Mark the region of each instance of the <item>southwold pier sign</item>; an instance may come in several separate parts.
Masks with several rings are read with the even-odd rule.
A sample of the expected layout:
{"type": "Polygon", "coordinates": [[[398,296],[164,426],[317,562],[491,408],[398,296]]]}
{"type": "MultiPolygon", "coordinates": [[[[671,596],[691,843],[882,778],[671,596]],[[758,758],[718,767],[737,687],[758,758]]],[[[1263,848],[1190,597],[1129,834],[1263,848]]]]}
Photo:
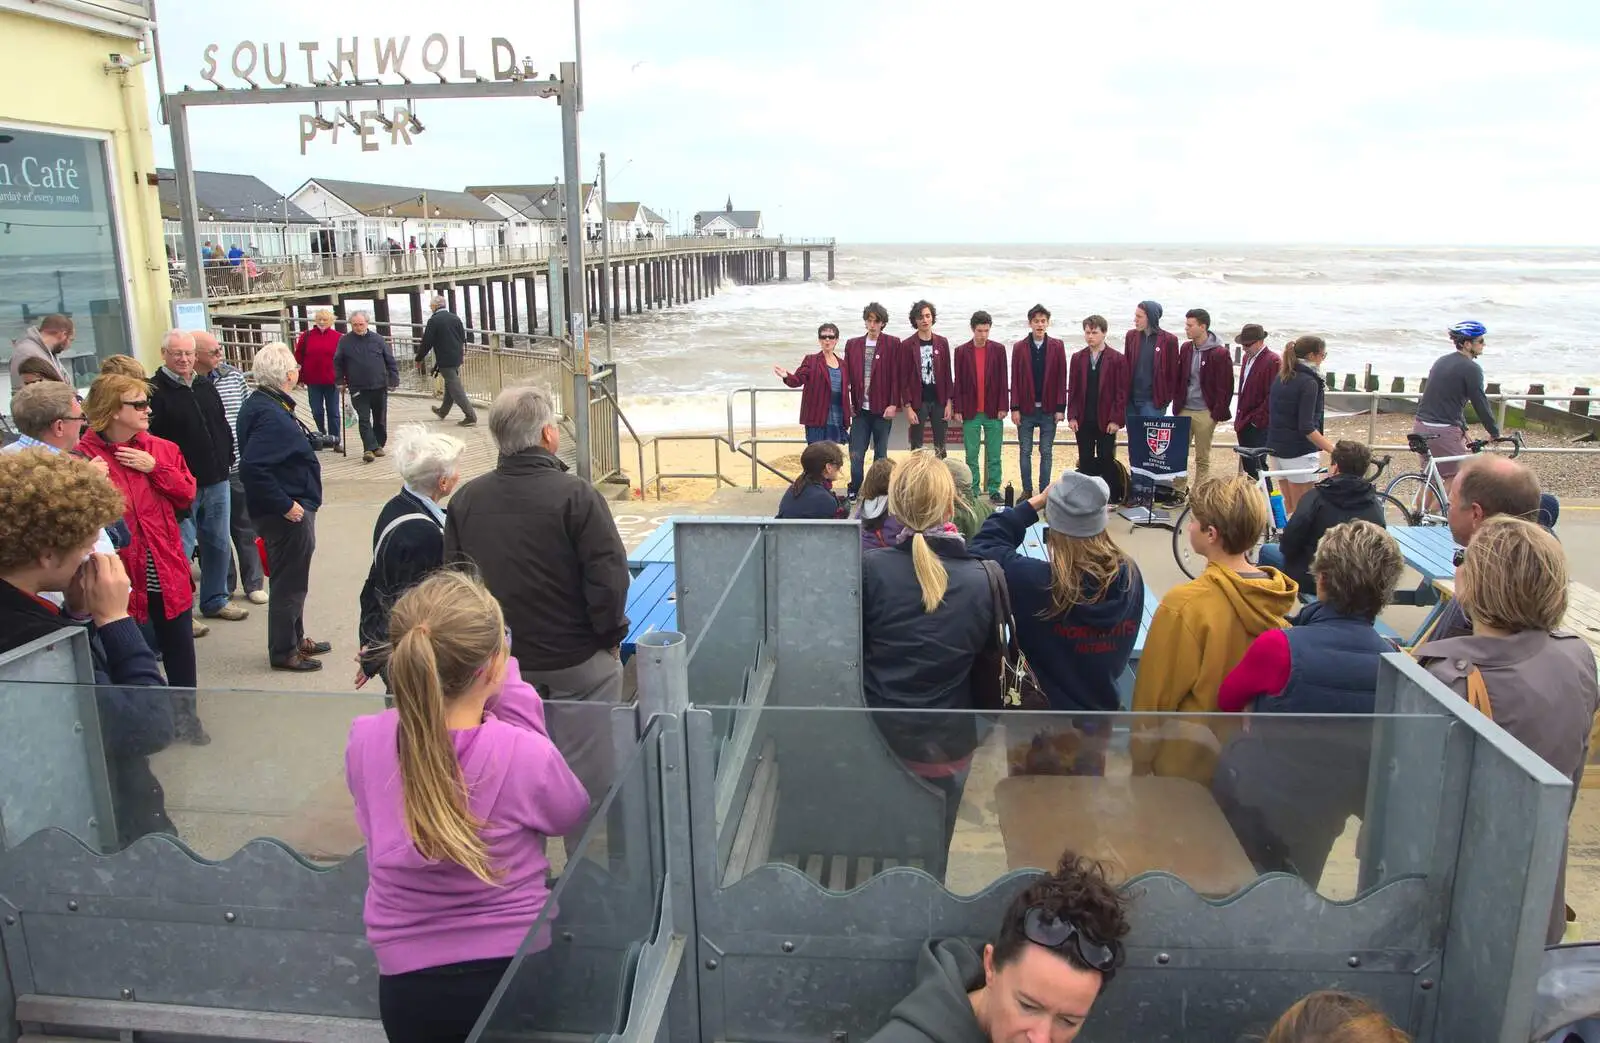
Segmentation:
{"type": "MultiPolygon", "coordinates": [[[[514,47],[505,37],[491,37],[486,51],[470,52],[466,37],[433,33],[419,39],[410,36],[366,37],[337,38],[333,47],[325,48],[318,41],[300,41],[295,44],[241,41],[222,59],[223,47],[215,43],[205,46],[200,77],[218,88],[234,87],[218,78],[228,72],[240,83],[235,89],[260,89],[258,78],[273,86],[292,86],[290,65],[293,61],[297,78],[302,64],[307,85],[332,88],[382,81],[388,75],[410,84],[414,77],[435,76],[440,83],[506,81],[531,78],[534,74],[527,61],[518,63],[514,47]],[[476,66],[487,57],[487,76],[476,66]]],[[[361,140],[362,151],[376,151],[379,130],[388,132],[391,145],[411,143],[411,134],[422,129],[407,107],[398,107],[391,112],[376,109],[338,114],[361,140]]],[[[329,131],[336,145],[341,124],[318,115],[300,115],[300,153],[320,131],[329,131]]]]}

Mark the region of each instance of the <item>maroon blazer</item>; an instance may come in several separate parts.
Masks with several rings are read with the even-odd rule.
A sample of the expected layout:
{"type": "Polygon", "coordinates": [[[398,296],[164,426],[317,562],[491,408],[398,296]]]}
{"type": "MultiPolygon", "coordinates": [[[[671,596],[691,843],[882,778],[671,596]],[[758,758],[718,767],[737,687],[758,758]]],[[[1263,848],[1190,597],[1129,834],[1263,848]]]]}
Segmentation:
{"type": "Polygon", "coordinates": [[[1265,432],[1269,426],[1269,406],[1271,383],[1279,372],[1281,357],[1269,348],[1263,347],[1253,364],[1239,391],[1235,428],[1248,426],[1265,432]]]}
{"type": "MultiPolygon", "coordinates": [[[[819,351],[803,358],[799,367],[784,382],[787,386],[803,388],[799,413],[799,423],[805,426],[824,426],[827,422],[828,405],[831,394],[831,382],[823,351],[819,351]]],[[[853,414],[850,383],[844,361],[841,357],[841,399],[846,425],[853,414]]]]}
{"type": "Polygon", "coordinates": [[[902,354],[898,338],[881,332],[874,353],[871,384],[869,388],[863,388],[866,336],[851,338],[846,344],[845,361],[849,400],[852,404],[852,412],[846,416],[847,422],[864,400],[869,402],[872,414],[881,415],[886,407],[903,405],[903,385],[900,371],[902,354]]]}
{"type": "MultiPolygon", "coordinates": [[[[1131,378],[1126,357],[1113,349],[1102,348],[1099,364],[1100,371],[1097,416],[1103,434],[1105,424],[1114,423],[1120,428],[1125,424],[1130,392],[1131,378]]],[[[1090,349],[1086,347],[1073,354],[1070,360],[1070,375],[1067,404],[1067,419],[1081,423],[1084,415],[1086,394],[1089,381],[1090,349]]]]}
{"type": "MultiPolygon", "coordinates": [[[[904,404],[919,410],[923,402],[921,380],[921,344],[914,331],[911,336],[901,341],[902,359],[902,376],[904,383],[904,404]]],[[[942,407],[950,402],[953,386],[951,371],[951,350],[947,337],[934,333],[932,342],[934,353],[934,372],[937,403],[942,407]]]]}
{"type": "MultiPolygon", "coordinates": [[[[1231,419],[1231,406],[1234,390],[1234,375],[1231,355],[1226,345],[1207,351],[1201,365],[1200,384],[1203,399],[1213,420],[1218,423],[1231,419]]],[[[1196,349],[1193,341],[1185,341],[1179,351],[1178,375],[1180,379],[1175,387],[1173,407],[1174,415],[1181,411],[1187,390],[1187,378],[1196,349]]]]}
{"type": "Polygon", "coordinates": [[[1032,413],[1036,399],[1040,401],[1045,412],[1064,413],[1067,394],[1067,362],[1063,341],[1047,336],[1045,344],[1045,386],[1040,394],[1034,387],[1031,359],[1031,334],[1013,344],[1011,364],[1011,409],[1032,413]]]}
{"type": "MultiPolygon", "coordinates": [[[[1159,410],[1165,411],[1170,405],[1182,383],[1179,368],[1179,342],[1174,334],[1161,328],[1157,333],[1155,363],[1153,367],[1153,387],[1154,403],[1159,410]]],[[[1129,329],[1125,336],[1124,354],[1129,364],[1130,390],[1132,375],[1137,369],[1138,354],[1142,346],[1142,335],[1137,329],[1129,329]]]]}
{"type": "Polygon", "coordinates": [[[954,350],[954,411],[962,421],[973,419],[980,411],[992,419],[1000,419],[1008,412],[1007,353],[1001,341],[989,340],[985,348],[985,403],[977,403],[977,357],[975,344],[970,340],[954,350]]]}

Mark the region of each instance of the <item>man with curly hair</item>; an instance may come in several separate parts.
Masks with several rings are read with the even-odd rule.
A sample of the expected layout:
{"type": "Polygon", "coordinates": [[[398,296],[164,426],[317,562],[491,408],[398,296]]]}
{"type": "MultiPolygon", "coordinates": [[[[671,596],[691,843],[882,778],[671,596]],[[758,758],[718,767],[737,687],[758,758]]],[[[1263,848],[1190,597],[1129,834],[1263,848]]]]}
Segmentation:
{"type": "Polygon", "coordinates": [[[929,940],[919,957],[915,989],[892,1009],[889,1020],[868,1043],[1007,1043],[1028,1038],[1067,1043],[1078,1036],[1095,1001],[1125,959],[1123,939],[1129,931],[1128,898],[1109,882],[1098,865],[1067,851],[1054,872],[1040,877],[1013,899],[1000,925],[997,939],[979,952],[961,939],[929,940]]]}
{"type": "Polygon", "coordinates": [[[94,552],[102,528],[122,516],[123,495],[92,463],[41,447],[0,455],[0,651],[9,651],[73,626],[88,628],[98,705],[120,843],[125,844],[148,832],[175,833],[165,811],[162,789],[149,767],[148,756],[171,743],[174,731],[171,703],[153,654],[129,612],[130,580],[117,554],[94,552]],[[64,592],[65,604],[61,609],[40,595],[53,591],[64,592]]]}

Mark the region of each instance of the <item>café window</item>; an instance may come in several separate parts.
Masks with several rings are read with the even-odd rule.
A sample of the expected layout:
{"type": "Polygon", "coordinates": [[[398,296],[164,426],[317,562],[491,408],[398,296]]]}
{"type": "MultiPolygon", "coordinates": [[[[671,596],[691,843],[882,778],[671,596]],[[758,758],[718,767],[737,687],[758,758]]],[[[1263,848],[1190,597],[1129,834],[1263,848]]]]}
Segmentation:
{"type": "Polygon", "coordinates": [[[13,343],[47,315],[64,314],[73,321],[73,342],[57,357],[79,387],[87,385],[98,370],[100,359],[115,354],[132,354],[122,256],[107,167],[106,142],[96,138],[43,132],[0,124],[0,354],[9,362],[13,343]]]}

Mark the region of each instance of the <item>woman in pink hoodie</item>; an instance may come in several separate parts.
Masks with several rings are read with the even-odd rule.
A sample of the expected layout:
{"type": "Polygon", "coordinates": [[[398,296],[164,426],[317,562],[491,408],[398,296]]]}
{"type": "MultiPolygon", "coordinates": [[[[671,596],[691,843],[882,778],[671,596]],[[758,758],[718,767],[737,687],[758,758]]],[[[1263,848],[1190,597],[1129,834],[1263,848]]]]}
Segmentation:
{"type": "Polygon", "coordinates": [[[521,677],[497,601],[479,581],[460,572],[437,572],[402,596],[391,611],[389,666],[396,708],[353,721],[346,753],[347,780],[366,845],[369,879],[363,916],[380,972],[380,1014],[390,1043],[464,1042],[497,984],[541,912],[549,895],[546,839],[572,831],[589,812],[589,797],[549,738],[540,697],[521,677]]]}

